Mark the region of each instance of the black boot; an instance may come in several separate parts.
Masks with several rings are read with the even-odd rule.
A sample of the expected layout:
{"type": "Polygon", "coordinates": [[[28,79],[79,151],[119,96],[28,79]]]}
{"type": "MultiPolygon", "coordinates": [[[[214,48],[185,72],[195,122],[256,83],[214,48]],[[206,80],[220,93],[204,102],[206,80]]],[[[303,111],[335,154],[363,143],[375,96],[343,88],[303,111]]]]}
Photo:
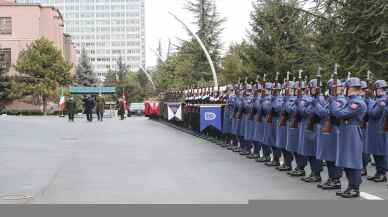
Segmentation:
{"type": "Polygon", "coordinates": [[[319,176],[314,176],[312,175],[308,177],[301,178],[301,180],[307,183],[317,183],[322,181],[321,177],[319,176]]]}
{"type": "Polygon", "coordinates": [[[292,167],[284,164],[276,168],[278,171],[285,172],[292,171],[292,167]]]}
{"type": "Polygon", "coordinates": [[[336,179],[337,180],[331,180],[327,185],[323,185],[322,188],[324,190],[337,190],[341,189],[341,184],[340,180],[336,179]]]}
{"type": "Polygon", "coordinates": [[[374,182],[379,183],[387,182],[387,177],[383,175],[380,175],[376,176],[373,180],[374,182]]]}
{"type": "Polygon", "coordinates": [[[360,191],[357,189],[350,189],[349,191],[345,192],[341,195],[343,199],[344,198],[350,199],[352,198],[356,198],[360,197],[360,191]]]}
{"type": "Polygon", "coordinates": [[[367,170],[363,169],[361,173],[361,175],[362,177],[367,176],[367,170]]]}
{"type": "Polygon", "coordinates": [[[301,177],[305,176],[305,171],[301,169],[296,169],[294,170],[289,172],[288,175],[292,176],[293,177],[301,177]]]}
{"type": "Polygon", "coordinates": [[[270,157],[261,157],[257,159],[256,162],[263,163],[270,162],[270,160],[271,162],[270,157]]]}
{"type": "Polygon", "coordinates": [[[351,191],[351,188],[349,187],[345,190],[341,190],[337,192],[336,191],[336,196],[341,196],[345,194],[349,194],[347,193],[351,191]]]}

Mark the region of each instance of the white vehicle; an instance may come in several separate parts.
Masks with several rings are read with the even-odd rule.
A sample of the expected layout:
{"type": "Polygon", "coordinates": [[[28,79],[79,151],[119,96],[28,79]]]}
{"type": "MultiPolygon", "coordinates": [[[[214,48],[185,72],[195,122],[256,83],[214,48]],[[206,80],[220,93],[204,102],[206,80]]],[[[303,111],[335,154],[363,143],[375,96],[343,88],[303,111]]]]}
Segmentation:
{"type": "Polygon", "coordinates": [[[131,103],[129,106],[128,112],[129,110],[129,115],[136,115],[140,116],[144,115],[144,112],[145,108],[144,103],[131,103]]]}

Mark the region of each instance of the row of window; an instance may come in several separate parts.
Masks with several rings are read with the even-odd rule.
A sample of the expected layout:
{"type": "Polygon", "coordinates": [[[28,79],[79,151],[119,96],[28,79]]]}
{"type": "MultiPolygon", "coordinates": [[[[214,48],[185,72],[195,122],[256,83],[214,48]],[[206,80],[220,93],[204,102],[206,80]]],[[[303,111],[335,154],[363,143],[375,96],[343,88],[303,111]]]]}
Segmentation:
{"type": "Polygon", "coordinates": [[[69,26],[86,25],[133,25],[137,26],[140,25],[140,20],[138,19],[124,19],[114,20],[104,19],[102,20],[66,20],[65,22],[65,26],[69,26]]]}
{"type": "Polygon", "coordinates": [[[99,18],[114,17],[112,18],[119,17],[139,17],[141,13],[137,12],[111,12],[113,13],[106,12],[86,12],[74,13],[68,12],[64,14],[65,21],[66,20],[70,19],[87,18],[99,18]]]}
{"type": "Polygon", "coordinates": [[[93,11],[97,10],[105,11],[111,9],[109,10],[116,11],[122,11],[126,9],[127,11],[134,10],[139,10],[139,8],[140,8],[138,4],[132,4],[124,6],[125,5],[109,5],[105,4],[97,5],[85,4],[82,4],[78,5],[67,5],[64,7],[59,6],[60,11],[64,11],[65,8],[66,12],[71,11],[93,11]]]}
{"type": "Polygon", "coordinates": [[[111,40],[121,40],[136,39],[131,41],[138,41],[139,38],[140,40],[140,35],[138,34],[114,34],[110,35],[106,34],[86,35],[78,34],[72,36],[73,41],[77,41],[81,40],[83,41],[90,40],[94,41],[95,40],[106,40],[104,41],[111,40]]]}
{"type": "Polygon", "coordinates": [[[92,33],[97,32],[95,33],[114,32],[139,32],[141,28],[137,27],[126,27],[116,26],[111,27],[107,26],[87,27],[80,27],[78,26],[74,27],[68,26],[66,27],[65,28],[65,32],[72,34],[77,33],[92,33]]]}

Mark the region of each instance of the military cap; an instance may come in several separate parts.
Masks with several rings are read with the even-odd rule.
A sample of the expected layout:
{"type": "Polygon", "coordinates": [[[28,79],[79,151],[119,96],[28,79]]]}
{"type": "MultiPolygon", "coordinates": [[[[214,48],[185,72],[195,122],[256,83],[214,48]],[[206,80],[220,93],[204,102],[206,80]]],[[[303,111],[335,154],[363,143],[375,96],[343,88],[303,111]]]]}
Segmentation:
{"type": "Polygon", "coordinates": [[[376,89],[384,89],[388,87],[388,86],[385,80],[378,80],[374,83],[376,84],[374,84],[376,89]]]}

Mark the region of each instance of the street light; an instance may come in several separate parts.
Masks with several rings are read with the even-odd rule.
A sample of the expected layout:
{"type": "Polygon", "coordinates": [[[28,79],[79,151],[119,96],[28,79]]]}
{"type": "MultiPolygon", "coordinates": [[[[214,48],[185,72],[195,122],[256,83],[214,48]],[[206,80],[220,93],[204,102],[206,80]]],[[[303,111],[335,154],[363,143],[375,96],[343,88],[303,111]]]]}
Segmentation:
{"type": "Polygon", "coordinates": [[[200,45],[202,49],[205,54],[211,68],[211,69],[213,76],[214,83],[215,87],[218,87],[218,81],[217,74],[215,69],[214,64],[209,53],[207,49],[202,41],[195,32],[190,29],[187,24],[186,24],[174,14],[171,12],[168,13],[172,16],[186,28],[194,37],[200,45]]]}

